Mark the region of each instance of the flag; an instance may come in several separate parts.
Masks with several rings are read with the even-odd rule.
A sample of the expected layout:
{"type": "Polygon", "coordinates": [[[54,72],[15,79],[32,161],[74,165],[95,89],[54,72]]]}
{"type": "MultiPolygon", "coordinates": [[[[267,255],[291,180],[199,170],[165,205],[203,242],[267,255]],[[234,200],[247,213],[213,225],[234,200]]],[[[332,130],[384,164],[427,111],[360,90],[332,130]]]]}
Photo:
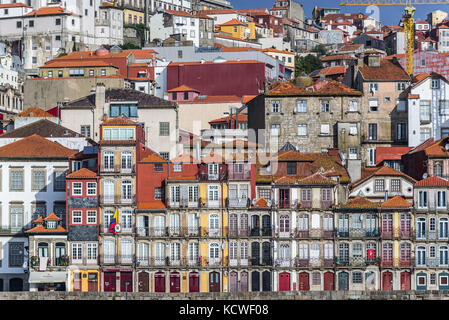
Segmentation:
{"type": "Polygon", "coordinates": [[[374,249],[370,249],[366,250],[368,251],[368,257],[369,259],[373,259],[375,258],[374,253],[374,249]]]}
{"type": "Polygon", "coordinates": [[[115,229],[116,226],[118,222],[118,210],[117,208],[113,216],[109,230],[109,232],[111,232],[115,234],[117,234],[117,233],[115,229]]]}

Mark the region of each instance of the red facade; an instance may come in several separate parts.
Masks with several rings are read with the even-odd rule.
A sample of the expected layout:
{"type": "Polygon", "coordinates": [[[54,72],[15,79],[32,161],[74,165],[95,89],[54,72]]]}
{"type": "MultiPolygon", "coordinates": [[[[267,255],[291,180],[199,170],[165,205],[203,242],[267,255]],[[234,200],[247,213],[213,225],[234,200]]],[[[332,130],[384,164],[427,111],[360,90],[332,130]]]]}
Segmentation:
{"type": "Polygon", "coordinates": [[[243,62],[203,63],[171,63],[167,68],[167,89],[169,90],[184,85],[194,88],[201,88],[201,94],[209,96],[228,95],[242,96],[247,95],[258,95],[260,90],[264,90],[265,76],[265,64],[257,61],[241,61],[243,62]]]}

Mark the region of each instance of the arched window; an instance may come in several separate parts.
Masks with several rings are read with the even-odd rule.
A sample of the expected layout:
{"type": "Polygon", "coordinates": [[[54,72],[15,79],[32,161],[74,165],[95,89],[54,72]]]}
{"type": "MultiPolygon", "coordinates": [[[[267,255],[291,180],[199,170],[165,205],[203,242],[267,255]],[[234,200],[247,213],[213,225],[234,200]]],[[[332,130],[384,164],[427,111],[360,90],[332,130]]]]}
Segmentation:
{"type": "Polygon", "coordinates": [[[220,229],[219,230],[220,226],[219,215],[217,214],[210,214],[209,217],[209,236],[219,235],[220,229]]]}
{"type": "Polygon", "coordinates": [[[446,246],[440,246],[439,249],[439,258],[440,266],[447,266],[448,264],[448,247],[446,246]]]}
{"type": "Polygon", "coordinates": [[[209,265],[215,266],[220,264],[220,247],[218,243],[211,243],[209,246],[209,265]]]}
{"type": "Polygon", "coordinates": [[[290,230],[289,216],[287,215],[281,215],[280,218],[280,232],[283,233],[288,233],[290,230]]]}

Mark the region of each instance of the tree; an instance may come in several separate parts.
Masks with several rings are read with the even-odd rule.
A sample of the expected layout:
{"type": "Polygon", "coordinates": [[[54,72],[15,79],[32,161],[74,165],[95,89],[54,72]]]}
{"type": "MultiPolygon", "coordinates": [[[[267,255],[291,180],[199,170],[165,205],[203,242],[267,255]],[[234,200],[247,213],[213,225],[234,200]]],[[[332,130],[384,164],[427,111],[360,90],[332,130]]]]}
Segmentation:
{"type": "Polygon", "coordinates": [[[323,67],[322,63],[320,58],[310,54],[304,57],[297,55],[295,58],[295,75],[296,77],[303,73],[303,72],[308,75],[309,74],[313,71],[318,69],[322,69],[323,67]]]}
{"type": "Polygon", "coordinates": [[[327,54],[327,50],[325,46],[322,44],[320,44],[316,46],[310,51],[317,53],[318,53],[319,56],[322,56],[327,54]]]}
{"type": "Polygon", "coordinates": [[[126,43],[122,45],[119,45],[120,48],[124,50],[135,49],[140,49],[140,47],[131,43],[126,43]]]}

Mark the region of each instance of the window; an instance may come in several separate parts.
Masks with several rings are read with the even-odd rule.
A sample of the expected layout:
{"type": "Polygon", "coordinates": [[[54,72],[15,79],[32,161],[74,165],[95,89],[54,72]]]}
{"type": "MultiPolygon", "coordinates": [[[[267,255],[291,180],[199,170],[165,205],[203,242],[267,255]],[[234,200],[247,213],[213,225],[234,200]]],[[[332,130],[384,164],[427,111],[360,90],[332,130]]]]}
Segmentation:
{"type": "Polygon", "coordinates": [[[11,169],[10,174],[10,191],[23,191],[23,169],[11,169]]]}
{"type": "Polygon", "coordinates": [[[97,222],[97,212],[95,211],[87,211],[87,224],[96,224],[97,222]]]}
{"type": "Polygon", "coordinates": [[[268,188],[260,188],[258,189],[259,195],[260,198],[264,198],[266,200],[270,200],[271,198],[271,190],[268,188]]]}
{"type": "Polygon", "coordinates": [[[60,18],[56,18],[55,23],[57,25],[61,25],[61,19],[60,18]]]}
{"type": "Polygon", "coordinates": [[[48,77],[51,78],[53,77],[53,71],[48,71],[48,77]]]}
{"type": "Polygon", "coordinates": [[[372,112],[378,112],[379,110],[379,106],[378,99],[369,99],[369,111],[372,112]]]}
{"type": "Polygon", "coordinates": [[[348,151],[349,155],[349,159],[358,159],[358,149],[356,148],[349,148],[348,151]]]}
{"type": "Polygon", "coordinates": [[[72,262],[73,260],[76,261],[78,263],[80,263],[82,259],[82,244],[80,243],[73,243],[72,246],[72,262]]]}
{"type": "MultiPolygon", "coordinates": [[[[123,115],[127,117],[137,117],[138,115],[138,106],[135,104],[123,104],[115,103],[110,105],[110,116],[111,118],[123,115]]],[[[114,130],[118,130],[120,129],[116,129],[114,130]]],[[[129,129],[127,130],[131,130],[133,129],[129,129]]]]}
{"type": "Polygon", "coordinates": [[[307,101],[305,100],[297,100],[296,102],[296,106],[294,112],[299,112],[303,113],[307,112],[307,101]]]}
{"type": "Polygon", "coordinates": [[[331,134],[330,133],[330,124],[321,124],[320,134],[327,135],[331,134]]]}
{"type": "Polygon", "coordinates": [[[349,111],[352,112],[357,112],[358,110],[358,101],[354,100],[350,100],[349,103],[349,111]]]}
{"type": "Polygon", "coordinates": [[[321,112],[330,112],[330,105],[329,101],[321,101],[321,112]]]}
{"type": "Polygon", "coordinates": [[[446,191],[437,191],[437,207],[440,208],[445,208],[447,204],[446,203],[446,191]]]}
{"type": "Polygon", "coordinates": [[[160,152],[160,155],[163,159],[168,160],[169,160],[169,152],[160,152]]]}
{"type": "Polygon", "coordinates": [[[176,172],[182,172],[182,163],[178,163],[180,164],[173,164],[173,171],[176,172]]]}
{"type": "Polygon", "coordinates": [[[431,129],[429,128],[421,128],[420,131],[420,141],[421,143],[429,139],[430,139],[431,135],[431,129]]]}
{"type": "Polygon", "coordinates": [[[11,230],[16,232],[21,230],[23,226],[23,207],[21,206],[11,206],[10,209],[10,224],[11,230]]]}
{"type": "Polygon", "coordinates": [[[378,91],[378,83],[369,83],[369,91],[372,93],[376,93],[374,92],[378,91]]]}
{"type": "Polygon", "coordinates": [[[72,182],[72,195],[82,195],[82,183],[80,182],[72,182]]]}
{"type": "Polygon", "coordinates": [[[446,128],[442,127],[441,130],[441,138],[443,138],[449,136],[449,128],[446,128]]]}
{"type": "Polygon", "coordinates": [[[430,111],[431,106],[431,102],[428,100],[420,100],[420,122],[423,123],[427,123],[431,121],[431,109],[430,111]]]}
{"type": "Polygon", "coordinates": [[[352,283],[355,284],[361,284],[362,282],[362,273],[360,272],[353,272],[352,275],[352,283]]]}
{"type": "Polygon", "coordinates": [[[369,126],[369,140],[377,140],[377,123],[370,123],[369,126]]]}
{"type": "Polygon", "coordinates": [[[447,239],[448,237],[448,218],[440,218],[439,221],[439,238],[442,239],[447,239]]]}
{"type": "Polygon", "coordinates": [[[124,200],[131,200],[133,196],[132,191],[132,182],[129,180],[123,180],[121,184],[121,199],[124,200]]]}
{"type": "Polygon", "coordinates": [[[62,70],[58,70],[58,77],[63,77],[63,71],[62,70]]]}
{"type": "Polygon", "coordinates": [[[287,162],[287,175],[296,175],[297,171],[297,166],[296,162],[287,162]]]}
{"type": "Polygon", "coordinates": [[[280,136],[280,124],[272,124],[271,127],[271,135],[274,136],[280,136]]]}
{"type": "Polygon", "coordinates": [[[431,273],[430,276],[430,283],[431,285],[435,285],[436,283],[436,273],[431,273]]]}
{"type": "Polygon", "coordinates": [[[161,136],[169,136],[169,122],[161,122],[159,123],[160,127],[159,134],[161,136]]]}
{"type": "Polygon", "coordinates": [[[92,69],[90,70],[89,71],[89,76],[92,77],[94,76],[94,70],[92,69]]]}
{"type": "Polygon", "coordinates": [[[397,141],[402,141],[406,140],[407,133],[406,130],[406,123],[397,123],[396,130],[397,141]]]}
{"type": "Polygon", "coordinates": [[[35,191],[45,191],[46,187],[46,170],[44,169],[32,169],[32,190],[35,191]]]}
{"type": "Polygon", "coordinates": [[[276,101],[271,101],[270,106],[271,104],[270,112],[273,113],[279,113],[280,111],[280,101],[278,100],[274,100],[276,101]]]}
{"type": "Polygon", "coordinates": [[[101,76],[106,76],[106,69],[101,69],[101,76]]]}
{"type": "Polygon", "coordinates": [[[163,166],[164,165],[160,164],[156,163],[158,164],[154,164],[154,172],[162,172],[163,170],[163,166]]]}
{"type": "Polygon", "coordinates": [[[438,89],[440,87],[439,84],[439,80],[437,79],[432,79],[431,84],[431,89],[438,89]]]}
{"type": "Polygon", "coordinates": [[[427,208],[427,191],[419,191],[418,194],[418,207],[421,208],[427,208]]]}
{"type": "Polygon", "coordinates": [[[449,100],[441,100],[439,101],[440,107],[440,115],[449,115],[449,100]]]}
{"type": "Polygon", "coordinates": [[[82,222],[82,211],[72,211],[72,224],[81,224],[82,222]]]}
{"type": "Polygon", "coordinates": [[[381,192],[385,191],[385,180],[383,179],[375,179],[375,192],[381,192]]]}
{"type": "Polygon", "coordinates": [[[89,138],[91,137],[90,132],[90,125],[81,125],[81,135],[86,136],[84,137],[89,137],[89,138]]]}
{"type": "Polygon", "coordinates": [[[92,261],[93,261],[94,264],[96,264],[97,256],[97,244],[95,243],[87,243],[87,260],[89,264],[93,262],[89,262],[92,261]]]}
{"type": "Polygon", "coordinates": [[[87,182],[87,195],[96,195],[97,191],[97,183],[95,182],[87,182]]]}
{"type": "Polygon", "coordinates": [[[298,124],[297,128],[298,132],[298,136],[307,136],[307,124],[298,124]]]}
{"type": "Polygon", "coordinates": [[[9,254],[9,267],[22,267],[24,262],[24,243],[11,242],[10,241],[8,250],[9,254]]]}
{"type": "Polygon", "coordinates": [[[161,187],[155,187],[154,192],[154,199],[157,200],[162,200],[163,198],[163,188],[161,187]]]}
{"type": "Polygon", "coordinates": [[[22,28],[22,22],[21,21],[17,21],[16,24],[17,28],[22,28]]]}
{"type": "Polygon", "coordinates": [[[396,86],[396,88],[398,91],[402,91],[405,90],[406,86],[406,83],[404,82],[398,82],[396,86]]]}
{"type": "Polygon", "coordinates": [[[392,179],[391,182],[391,191],[394,192],[400,192],[401,188],[401,180],[399,179],[392,179]]]}

